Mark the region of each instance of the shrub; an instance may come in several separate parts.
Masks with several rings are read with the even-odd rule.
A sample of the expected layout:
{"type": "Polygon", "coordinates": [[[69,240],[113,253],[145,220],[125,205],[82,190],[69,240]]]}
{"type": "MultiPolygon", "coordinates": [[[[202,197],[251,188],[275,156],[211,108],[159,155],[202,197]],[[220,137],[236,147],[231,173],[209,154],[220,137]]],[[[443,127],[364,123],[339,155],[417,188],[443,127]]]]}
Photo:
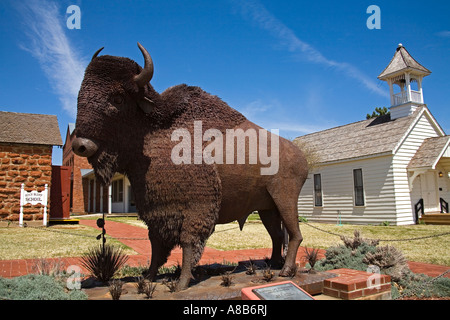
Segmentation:
{"type": "Polygon", "coordinates": [[[358,231],[355,231],[354,238],[341,237],[344,243],[344,245],[330,247],[325,254],[325,258],[316,264],[316,269],[323,271],[342,268],[347,268],[364,271],[367,271],[369,265],[374,265],[380,268],[381,273],[391,276],[392,284],[392,298],[409,297],[425,298],[430,297],[450,297],[450,278],[433,278],[423,274],[414,274],[409,268],[406,260],[401,251],[392,246],[377,247],[379,240],[363,239],[358,231]]]}
{"type": "Polygon", "coordinates": [[[268,282],[273,281],[275,278],[275,274],[271,269],[270,265],[267,265],[262,271],[262,280],[268,282]]]}
{"type": "Polygon", "coordinates": [[[55,277],[58,277],[65,274],[65,273],[64,269],[65,265],[61,258],[56,260],[44,259],[38,259],[35,263],[35,264],[32,268],[35,274],[43,275],[47,275],[55,277]]]}
{"type": "Polygon", "coordinates": [[[257,265],[251,260],[253,259],[249,259],[249,263],[250,264],[246,265],[246,274],[248,275],[252,275],[256,274],[256,270],[258,269],[257,265]]]}
{"type": "Polygon", "coordinates": [[[53,277],[48,275],[29,274],[29,275],[14,278],[10,279],[0,278],[0,299],[13,300],[86,300],[87,296],[85,292],[80,290],[71,290],[73,291],[66,290],[63,281],[59,281],[53,277]]]}
{"type": "Polygon", "coordinates": [[[154,292],[156,288],[156,283],[151,282],[149,281],[145,281],[143,287],[143,293],[146,295],[147,299],[151,299],[153,296],[154,292]]]}
{"type": "Polygon", "coordinates": [[[176,292],[178,281],[177,279],[169,278],[164,278],[162,282],[162,284],[163,284],[168,288],[170,293],[172,293],[176,292]]]}
{"type": "Polygon", "coordinates": [[[109,282],[109,291],[113,300],[119,300],[122,293],[122,288],[124,283],[120,280],[119,280],[116,279],[109,282]]]}
{"type": "Polygon", "coordinates": [[[365,256],[362,261],[368,265],[374,265],[379,267],[381,272],[390,276],[392,280],[397,282],[405,276],[410,270],[406,259],[401,251],[392,246],[377,247],[375,252],[368,252],[365,256]]]}
{"type": "Polygon", "coordinates": [[[367,253],[375,252],[376,247],[370,245],[364,242],[362,242],[357,248],[353,249],[350,247],[344,246],[342,245],[330,247],[325,254],[325,259],[321,260],[316,264],[315,269],[324,271],[327,270],[343,268],[348,268],[357,270],[366,271],[368,266],[368,265],[363,262],[363,260],[367,253]]]}
{"type": "Polygon", "coordinates": [[[423,274],[415,274],[410,271],[408,271],[400,280],[394,283],[392,291],[392,297],[395,299],[402,297],[431,298],[429,297],[450,297],[450,279],[442,277],[443,278],[433,278],[423,274]]]}
{"type": "Polygon", "coordinates": [[[340,237],[342,241],[343,241],[345,246],[351,249],[357,249],[360,245],[365,244],[366,244],[373,247],[377,246],[379,242],[379,240],[365,239],[361,237],[360,232],[359,230],[354,230],[354,237],[352,238],[347,237],[343,236],[340,237]]]}
{"type": "Polygon", "coordinates": [[[305,258],[307,262],[308,263],[309,263],[311,271],[312,270],[314,270],[314,267],[318,259],[319,249],[312,248],[310,252],[307,247],[304,247],[305,253],[305,258]]]}
{"type": "Polygon", "coordinates": [[[227,287],[231,286],[233,284],[232,280],[233,278],[233,274],[232,276],[233,271],[225,271],[221,276],[222,281],[221,284],[222,286],[227,287]]]}
{"type": "Polygon", "coordinates": [[[82,257],[82,265],[98,280],[102,282],[107,283],[116,273],[128,260],[128,256],[124,254],[122,249],[112,245],[104,244],[105,245],[100,245],[91,249],[87,254],[82,257]]]}
{"type": "Polygon", "coordinates": [[[145,278],[141,276],[138,276],[137,281],[135,285],[137,290],[137,293],[140,294],[144,293],[145,286],[146,282],[145,278]]]}

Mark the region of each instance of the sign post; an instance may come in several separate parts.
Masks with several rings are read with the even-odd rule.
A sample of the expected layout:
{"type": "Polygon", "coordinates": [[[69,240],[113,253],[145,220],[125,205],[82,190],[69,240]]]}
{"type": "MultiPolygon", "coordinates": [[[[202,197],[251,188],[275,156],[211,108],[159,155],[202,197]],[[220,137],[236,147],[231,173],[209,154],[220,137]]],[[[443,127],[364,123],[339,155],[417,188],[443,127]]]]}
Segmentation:
{"type": "Polygon", "coordinates": [[[47,226],[47,214],[48,192],[48,186],[49,185],[45,184],[45,190],[42,192],[35,191],[27,192],[24,189],[24,184],[21,184],[20,210],[19,221],[19,225],[23,228],[23,205],[28,204],[35,205],[40,204],[44,205],[43,224],[45,226],[47,226]]]}

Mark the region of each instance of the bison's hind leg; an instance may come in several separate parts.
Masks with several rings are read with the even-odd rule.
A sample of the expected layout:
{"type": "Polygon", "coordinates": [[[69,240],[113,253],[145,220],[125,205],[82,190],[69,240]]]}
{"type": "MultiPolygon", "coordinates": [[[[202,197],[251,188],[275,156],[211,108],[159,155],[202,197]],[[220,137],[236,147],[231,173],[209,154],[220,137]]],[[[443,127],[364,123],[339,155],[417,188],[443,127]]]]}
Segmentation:
{"type": "Polygon", "coordinates": [[[282,249],[284,237],[284,233],[281,227],[281,219],[279,214],[277,210],[259,210],[259,215],[263,224],[268,232],[271,238],[272,242],[272,253],[270,261],[271,268],[280,268],[284,265],[284,260],[282,256],[282,249]]]}
{"type": "Polygon", "coordinates": [[[278,209],[281,220],[289,236],[288,247],[284,265],[279,275],[282,276],[290,276],[296,268],[296,258],[299,246],[303,239],[299,227],[297,205],[299,190],[302,188],[297,188],[295,183],[289,183],[289,181],[284,181],[284,185],[280,186],[274,185],[268,190],[278,209]]]}

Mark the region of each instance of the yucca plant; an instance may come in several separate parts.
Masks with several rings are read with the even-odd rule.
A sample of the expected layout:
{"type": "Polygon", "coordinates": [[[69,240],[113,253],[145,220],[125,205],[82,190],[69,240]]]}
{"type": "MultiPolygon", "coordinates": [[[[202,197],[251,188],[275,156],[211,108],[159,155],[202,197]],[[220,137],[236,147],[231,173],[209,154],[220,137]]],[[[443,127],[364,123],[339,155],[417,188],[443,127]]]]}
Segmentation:
{"type": "Polygon", "coordinates": [[[82,257],[82,266],[86,268],[97,280],[102,282],[107,283],[115,274],[128,260],[128,256],[124,254],[122,249],[108,244],[104,244],[93,248],[89,250],[89,252],[82,257]]]}
{"type": "Polygon", "coordinates": [[[305,258],[308,263],[309,263],[310,267],[310,271],[314,272],[314,267],[317,261],[318,261],[319,249],[313,248],[312,247],[311,251],[306,247],[304,247],[305,254],[305,258]]]}

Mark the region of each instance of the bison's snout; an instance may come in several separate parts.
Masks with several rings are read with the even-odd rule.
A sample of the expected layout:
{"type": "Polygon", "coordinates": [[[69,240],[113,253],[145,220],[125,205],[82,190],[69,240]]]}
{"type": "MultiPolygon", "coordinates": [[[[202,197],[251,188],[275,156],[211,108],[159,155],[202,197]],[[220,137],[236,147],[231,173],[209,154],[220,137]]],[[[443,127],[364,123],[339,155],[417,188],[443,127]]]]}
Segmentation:
{"type": "Polygon", "coordinates": [[[93,141],[89,139],[83,138],[75,138],[72,143],[72,148],[73,152],[79,156],[85,157],[89,157],[93,155],[97,152],[98,148],[98,145],[93,141]]]}

